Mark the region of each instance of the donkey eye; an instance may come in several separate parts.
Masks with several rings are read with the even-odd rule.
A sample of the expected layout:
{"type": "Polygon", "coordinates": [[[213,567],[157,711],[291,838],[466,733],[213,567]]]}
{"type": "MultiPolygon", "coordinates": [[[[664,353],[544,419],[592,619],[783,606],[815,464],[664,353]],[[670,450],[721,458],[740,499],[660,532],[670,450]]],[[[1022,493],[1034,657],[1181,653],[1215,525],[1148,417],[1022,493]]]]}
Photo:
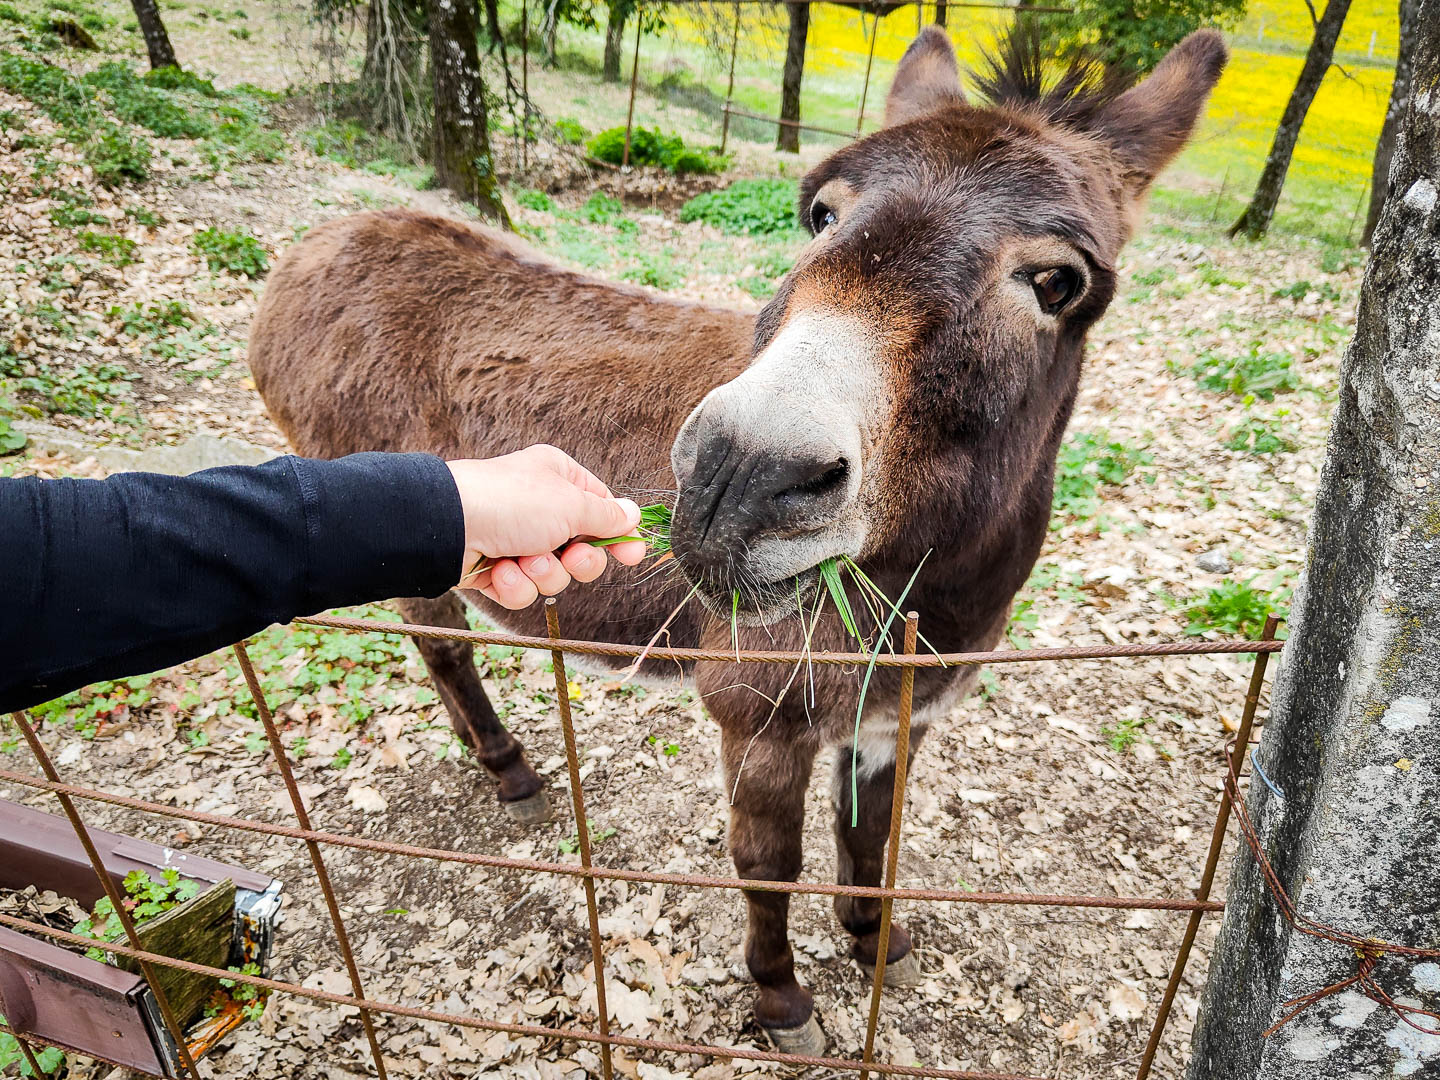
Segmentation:
{"type": "Polygon", "coordinates": [[[1069,267],[1056,267],[1029,274],[1031,284],[1041,308],[1048,314],[1053,315],[1057,314],[1074,299],[1079,290],[1081,282],[1079,274],[1069,267]]]}
{"type": "Polygon", "coordinates": [[[838,218],[832,209],[817,200],[810,210],[812,231],[817,235],[838,222],[838,218]]]}

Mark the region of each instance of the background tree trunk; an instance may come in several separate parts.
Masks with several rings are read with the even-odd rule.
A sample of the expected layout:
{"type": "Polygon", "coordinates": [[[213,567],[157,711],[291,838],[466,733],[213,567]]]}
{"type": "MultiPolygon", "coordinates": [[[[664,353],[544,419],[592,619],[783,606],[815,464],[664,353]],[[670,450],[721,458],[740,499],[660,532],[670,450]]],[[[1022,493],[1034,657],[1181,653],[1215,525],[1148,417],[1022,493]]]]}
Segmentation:
{"type": "MultiPolygon", "coordinates": [[[[797,123],[801,120],[800,99],[810,12],[809,2],[787,2],[789,28],[782,80],[781,120],[797,123]]],[[[798,127],[781,124],[778,129],[776,149],[791,152],[798,152],[800,143],[798,127]]]]}
{"type": "Polygon", "coordinates": [[[1318,22],[1298,80],[1277,127],[1268,157],[1250,204],[1228,232],[1232,236],[1242,233],[1250,239],[1259,239],[1268,230],[1281,194],[1296,143],[1309,108],[1331,64],[1335,45],[1344,23],[1351,0],[1330,0],[1318,22]]]}
{"type": "Polygon", "coordinates": [[[623,54],[625,24],[632,11],[632,4],[627,0],[611,0],[606,28],[602,75],[604,82],[617,83],[621,81],[621,66],[623,54]]]}
{"type": "Polygon", "coordinates": [[[946,0],[936,0],[935,16],[934,23],[942,27],[947,26],[947,4],[946,0]]]}
{"type": "Polygon", "coordinates": [[[157,0],[132,0],[132,6],[145,41],[152,70],[167,67],[178,67],[179,65],[158,8],[157,0]]]}
{"type": "Polygon", "coordinates": [[[1387,110],[1375,151],[1372,173],[1370,198],[1361,246],[1369,247],[1388,191],[1388,175],[1394,147],[1396,129],[1403,118],[1407,109],[1413,80],[1413,51],[1419,35],[1418,24],[1419,0],[1399,0],[1399,39],[1394,80],[1387,110]]]}
{"type": "Polygon", "coordinates": [[[498,12],[498,0],[484,0],[484,8],[486,20],[486,29],[488,40],[487,53],[492,52],[497,46],[501,46],[502,56],[504,43],[503,33],[498,12]]]}
{"type": "MultiPolygon", "coordinates": [[[[1410,102],[1395,150],[1393,196],[1385,201],[1361,293],[1355,335],[1342,364],[1338,398],[1311,528],[1306,572],[1256,760],[1280,794],[1264,782],[1251,782],[1247,803],[1262,849],[1300,914],[1350,933],[1423,949],[1440,947],[1440,821],[1435,794],[1440,784],[1440,545],[1440,474],[1440,290],[1440,110],[1410,102]]],[[[1434,1076],[1440,1040],[1416,1031],[1357,985],[1320,1001],[1267,1038],[1261,1033],[1288,1013],[1287,1002],[1356,975],[1358,958],[1353,948],[1300,933],[1283,919],[1248,847],[1243,845],[1234,866],[1189,1070],[1188,1080],[1341,1080],[1374,1075],[1434,1076]]],[[[1440,987],[1421,958],[1383,953],[1370,978],[1392,999],[1440,1011],[1440,987]]],[[[1415,86],[1440,84],[1440,35],[1422,34],[1415,48],[1415,86]]],[[[1440,18],[1440,0],[1421,0],[1420,23],[1440,18]]],[[[1431,1030],[1433,1019],[1411,1017],[1431,1030]]]]}
{"type": "Polygon", "coordinates": [[[475,204],[482,214],[508,228],[510,223],[499,193],[488,137],[487,111],[477,52],[478,20],[474,0],[428,0],[430,55],[434,96],[433,159],[437,183],[475,204]]]}

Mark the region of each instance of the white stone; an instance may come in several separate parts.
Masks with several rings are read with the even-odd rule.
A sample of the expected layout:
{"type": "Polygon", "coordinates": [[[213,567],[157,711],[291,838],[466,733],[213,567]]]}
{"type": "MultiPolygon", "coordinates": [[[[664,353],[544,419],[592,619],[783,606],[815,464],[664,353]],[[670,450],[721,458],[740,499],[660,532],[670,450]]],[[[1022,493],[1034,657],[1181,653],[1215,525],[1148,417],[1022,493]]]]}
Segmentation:
{"type": "Polygon", "coordinates": [[[1429,700],[1412,696],[1402,696],[1394,700],[1382,716],[1381,723],[1387,730],[1398,732],[1408,732],[1428,723],[1431,717],[1432,704],[1429,700]]]}

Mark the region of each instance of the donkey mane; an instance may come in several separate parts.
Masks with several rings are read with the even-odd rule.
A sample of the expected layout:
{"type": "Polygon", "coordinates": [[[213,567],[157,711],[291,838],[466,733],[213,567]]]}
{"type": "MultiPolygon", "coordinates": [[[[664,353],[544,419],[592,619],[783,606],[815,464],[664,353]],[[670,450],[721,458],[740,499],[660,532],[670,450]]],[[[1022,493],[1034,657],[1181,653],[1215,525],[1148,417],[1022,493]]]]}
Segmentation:
{"type": "Polygon", "coordinates": [[[1108,65],[1088,50],[1080,49],[1062,65],[1045,51],[1039,31],[1032,25],[1018,24],[1007,31],[991,49],[984,50],[980,68],[970,70],[971,79],[980,95],[991,105],[1022,108],[1056,124],[1078,129],[1087,128],[1096,116],[1137,81],[1136,75],[1113,65],[1108,65]]]}

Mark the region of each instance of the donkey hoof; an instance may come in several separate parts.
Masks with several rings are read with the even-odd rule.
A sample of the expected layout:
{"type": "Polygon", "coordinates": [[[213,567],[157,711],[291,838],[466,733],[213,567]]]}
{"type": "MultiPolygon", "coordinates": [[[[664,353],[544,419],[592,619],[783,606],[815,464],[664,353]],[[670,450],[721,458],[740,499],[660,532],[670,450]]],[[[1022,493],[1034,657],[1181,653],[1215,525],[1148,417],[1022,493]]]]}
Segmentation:
{"type": "Polygon", "coordinates": [[[500,803],[508,816],[518,823],[529,825],[543,823],[550,818],[550,808],[544,788],[523,799],[500,803]]]}
{"type": "MultiPolygon", "coordinates": [[[[916,953],[913,949],[900,958],[886,964],[883,977],[883,983],[886,987],[895,988],[911,987],[920,984],[923,974],[916,953]]],[[[875,966],[856,961],[868,979],[873,982],[875,966]]]]}
{"type": "Polygon", "coordinates": [[[825,1053],[827,1043],[825,1035],[813,1012],[806,1022],[798,1027],[788,1028],[762,1027],[779,1052],[810,1057],[820,1057],[825,1053]]]}

